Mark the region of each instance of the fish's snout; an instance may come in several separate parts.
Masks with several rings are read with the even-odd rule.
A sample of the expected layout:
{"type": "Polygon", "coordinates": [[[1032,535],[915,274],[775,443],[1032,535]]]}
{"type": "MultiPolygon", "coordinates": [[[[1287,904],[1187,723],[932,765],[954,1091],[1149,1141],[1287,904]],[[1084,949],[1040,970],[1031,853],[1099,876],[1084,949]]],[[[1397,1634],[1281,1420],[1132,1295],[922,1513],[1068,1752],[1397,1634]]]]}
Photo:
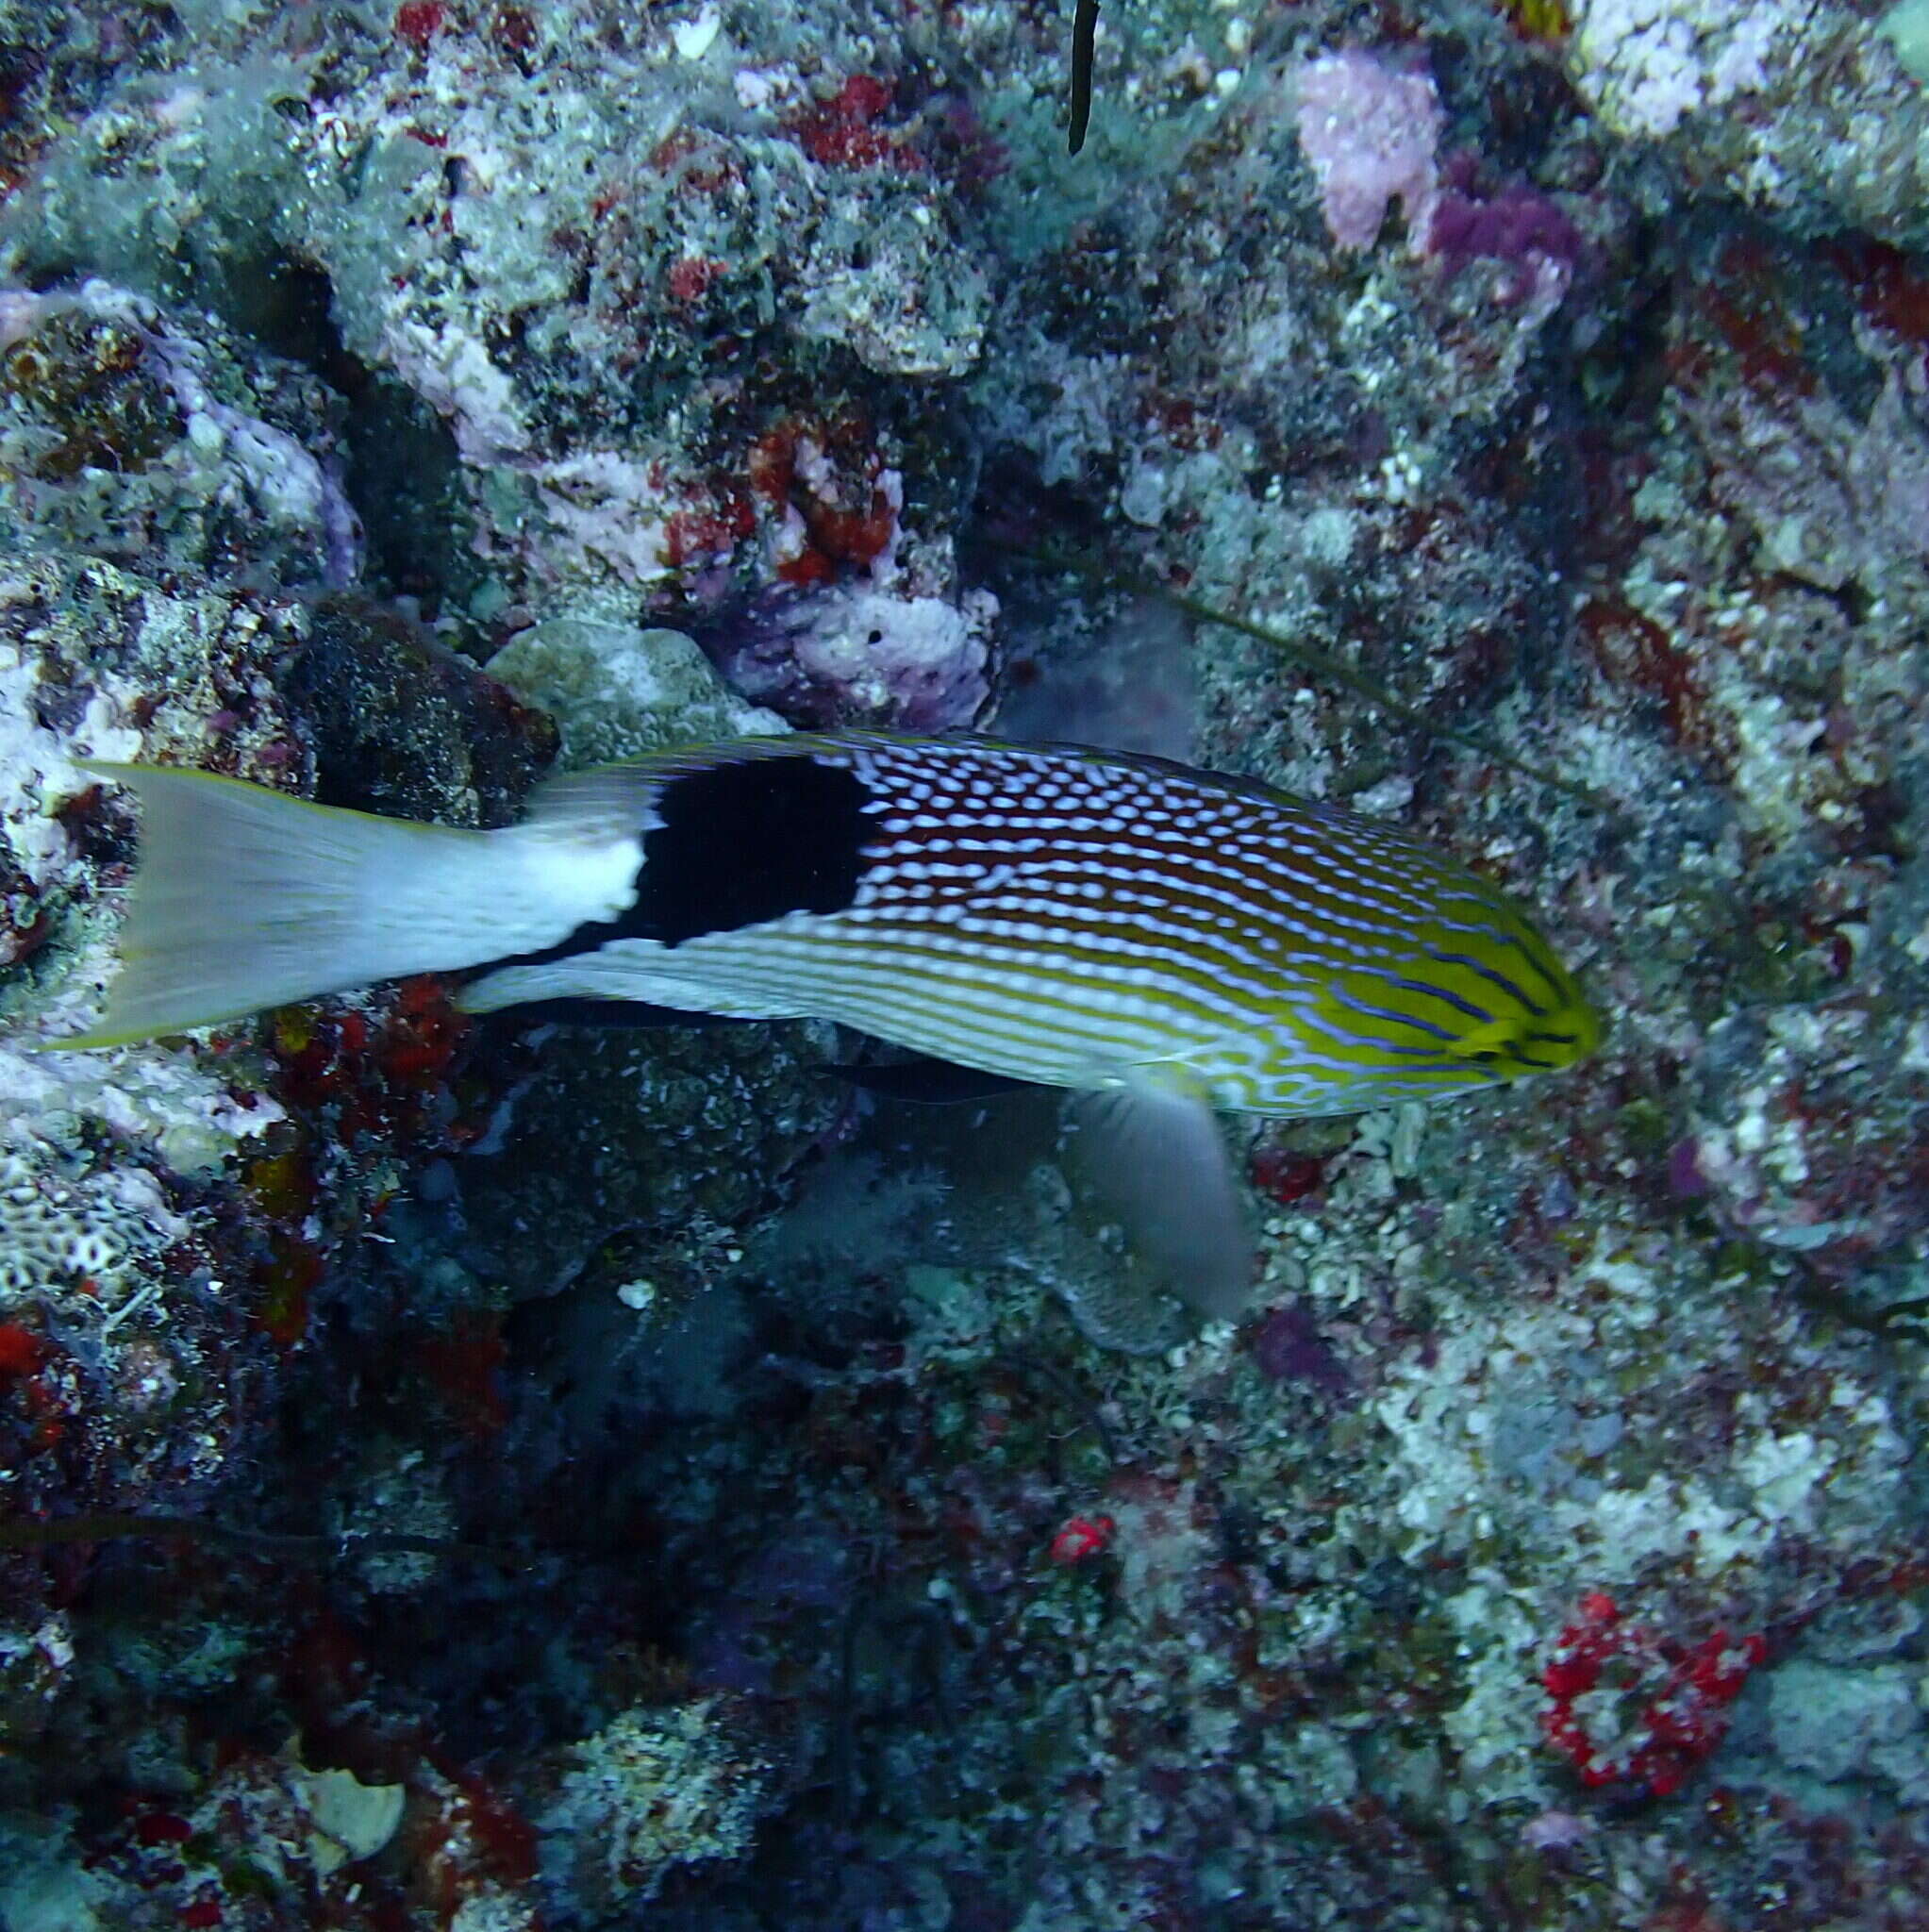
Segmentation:
{"type": "Polygon", "coordinates": [[[1462,1043],[1458,1058],[1477,1067],[1485,1076],[1512,1079],[1564,1070],[1592,1057],[1602,1043],[1604,1029],[1599,1013],[1576,990],[1566,1002],[1553,1010],[1510,1014],[1470,1035],[1462,1043]]]}
{"type": "Polygon", "coordinates": [[[1588,1001],[1577,993],[1570,1013],[1576,1042],[1562,1065],[1572,1065],[1592,1058],[1604,1044],[1606,1025],[1600,1012],[1588,1001]]]}

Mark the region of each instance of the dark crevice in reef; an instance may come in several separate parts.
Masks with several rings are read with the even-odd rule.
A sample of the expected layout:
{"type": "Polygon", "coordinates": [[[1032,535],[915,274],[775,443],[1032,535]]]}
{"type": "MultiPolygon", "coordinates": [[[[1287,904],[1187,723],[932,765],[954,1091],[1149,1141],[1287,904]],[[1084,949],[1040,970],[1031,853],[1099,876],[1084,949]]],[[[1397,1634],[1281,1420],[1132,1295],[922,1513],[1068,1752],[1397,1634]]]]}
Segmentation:
{"type": "Polygon", "coordinates": [[[465,601],[478,576],[467,551],[468,514],[460,485],[460,460],[452,433],[431,407],[402,385],[370,367],[346,346],[334,319],[332,283],[324,271],[310,263],[283,258],[234,286],[228,319],[270,351],[314,372],[342,401],[343,484],[363,526],[366,547],[363,586],[377,596],[413,598],[425,617],[434,618],[452,601],[465,601]]]}
{"type": "Polygon", "coordinates": [[[460,483],[461,463],[453,435],[432,408],[397,382],[375,376],[351,405],[346,433],[349,454],[347,489],[364,527],[367,550],[365,580],[377,593],[416,599],[426,619],[465,603],[482,576],[467,543],[472,520],[460,483]]]}
{"type": "Polygon", "coordinates": [[[332,319],[332,285],[326,274],[316,266],[285,258],[262,264],[259,274],[233,280],[227,319],[274,355],[308,367],[352,405],[372,379],[366,366],[347,350],[332,319]]]}

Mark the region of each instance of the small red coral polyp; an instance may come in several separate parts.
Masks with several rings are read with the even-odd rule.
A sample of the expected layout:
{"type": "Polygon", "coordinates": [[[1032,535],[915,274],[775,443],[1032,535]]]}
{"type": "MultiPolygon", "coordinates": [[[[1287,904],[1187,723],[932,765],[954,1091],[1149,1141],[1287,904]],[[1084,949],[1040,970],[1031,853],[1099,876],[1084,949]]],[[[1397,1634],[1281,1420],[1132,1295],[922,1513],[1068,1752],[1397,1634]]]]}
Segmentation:
{"type": "Polygon", "coordinates": [[[13,1378],[32,1375],[39,1370],[44,1356],[44,1344],[38,1334],[22,1324],[15,1323],[0,1324],[0,1378],[13,1378]]]}
{"type": "Polygon", "coordinates": [[[420,1772],[411,1780],[410,1802],[401,1835],[410,1902],[418,1908],[410,1923],[451,1926],[469,1900],[529,1884],[538,1870],[539,1833],[476,1776],[439,1766],[420,1772]]]}
{"type": "Polygon", "coordinates": [[[721,258],[704,257],[685,257],[673,263],[668,273],[667,281],[672,298],[680,305],[689,306],[702,297],[727,266],[721,258]]]}
{"type": "Polygon", "coordinates": [[[145,1846],[183,1842],[193,1835],[193,1827],[187,1821],[175,1814],[156,1811],[143,1814],[133,1820],[132,1833],[138,1842],[145,1846]]]}
{"type": "Polygon", "coordinates": [[[673,511],[667,519],[663,542],[665,558],[673,569],[693,562],[708,562],[728,559],[739,542],[756,531],[757,512],[748,496],[728,487],[718,490],[707,503],[673,511]]]}
{"type": "Polygon", "coordinates": [[[423,52],[445,24],[445,8],[437,0],[406,0],[396,10],[393,20],[393,29],[395,36],[423,52]]]}
{"type": "Polygon", "coordinates": [[[432,1106],[469,1029],[469,1021],[450,1005],[446,984],[431,974],[403,981],[374,1021],[361,1011],[304,1008],[281,1008],[270,1022],[268,1042],[275,1059],[274,1092],[282,1102],[304,1115],[332,1108],[335,1133],[345,1141],[367,1132],[416,1141],[429,1133],[432,1106]]]}
{"type": "Polygon", "coordinates": [[[923,157],[872,125],[891,103],[891,85],[873,75],[860,75],[850,77],[835,95],[809,108],[791,124],[801,147],[810,159],[823,165],[845,167],[890,166],[909,172],[923,168],[923,157]]]}
{"type": "Polygon", "coordinates": [[[1290,1206],[1317,1192],[1324,1181],[1324,1162],[1317,1156],[1293,1153],[1278,1146],[1262,1145],[1254,1152],[1248,1168],[1254,1186],[1280,1206],[1290,1206]]]}
{"type": "Polygon", "coordinates": [[[459,1320],[447,1333],[427,1337],[419,1345],[419,1357],[425,1375],[441,1395],[457,1426],[473,1439],[482,1439],[500,1431],[508,1417],[500,1377],[507,1359],[507,1348],[501,1337],[499,1317],[479,1315],[459,1320]]]}
{"type": "Polygon", "coordinates": [[[1115,1521],[1109,1516],[1102,1515],[1091,1518],[1075,1516],[1068,1520],[1054,1537],[1049,1549],[1050,1560],[1061,1565],[1073,1565],[1103,1553],[1109,1545],[1116,1529],[1115,1521]]]}
{"type": "Polygon", "coordinates": [[[1757,1633],[1737,1640],[1720,1629],[1690,1648],[1626,1622],[1611,1597],[1596,1591],[1582,1600],[1577,1620],[1566,1625],[1540,1677],[1551,1701],[1540,1715],[1546,1740],[1572,1763],[1583,1784],[1590,1788],[1617,1785],[1638,1789],[1657,1798],[1671,1795],[1720,1742],[1729,1725],[1728,1708],[1766,1653],[1766,1640],[1757,1633]]]}
{"type": "Polygon", "coordinates": [[[887,482],[883,458],[869,441],[870,427],[862,414],[852,410],[819,425],[786,420],[758,438],[750,450],[746,467],[751,490],[782,514],[802,524],[802,541],[776,558],[775,575],[789,584],[802,586],[832,581],[841,565],[867,569],[889,548],[897,529],[898,499],[887,482]]]}
{"type": "Polygon", "coordinates": [[[539,38],[536,21],[526,8],[510,5],[498,8],[491,23],[491,36],[498,48],[513,55],[527,55],[535,50],[539,38]]]}

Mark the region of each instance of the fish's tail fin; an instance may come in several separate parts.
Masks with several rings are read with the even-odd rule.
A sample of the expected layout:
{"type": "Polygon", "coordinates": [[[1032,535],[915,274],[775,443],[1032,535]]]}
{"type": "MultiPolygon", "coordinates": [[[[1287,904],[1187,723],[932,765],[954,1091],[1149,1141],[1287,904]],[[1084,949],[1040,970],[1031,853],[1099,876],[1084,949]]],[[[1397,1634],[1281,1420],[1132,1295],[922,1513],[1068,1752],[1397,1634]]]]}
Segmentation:
{"type": "Polygon", "coordinates": [[[84,770],[133,791],[141,807],[140,854],[121,938],[122,966],[102,1016],[87,1031],[50,1043],[60,1048],[103,1047],[225,1021],[289,1002],[417,972],[449,970],[500,955],[507,948],[487,926],[492,833],[410,823],[315,804],[235,778],[189,770],[88,762],[84,770]]]}

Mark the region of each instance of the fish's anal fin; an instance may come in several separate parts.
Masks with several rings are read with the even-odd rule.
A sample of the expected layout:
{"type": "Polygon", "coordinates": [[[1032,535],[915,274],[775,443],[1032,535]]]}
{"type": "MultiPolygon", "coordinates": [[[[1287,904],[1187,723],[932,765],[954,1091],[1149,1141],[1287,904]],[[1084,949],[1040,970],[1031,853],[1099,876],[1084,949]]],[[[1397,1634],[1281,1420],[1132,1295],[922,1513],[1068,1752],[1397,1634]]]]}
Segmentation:
{"type": "Polygon", "coordinates": [[[582,996],[565,996],[523,1003],[509,1008],[490,1009],[509,1011],[517,1024],[525,1026],[549,1024],[586,1028],[624,1029],[698,1028],[746,1024],[730,1016],[633,1000],[582,996]]]}
{"type": "Polygon", "coordinates": [[[1072,1098],[1073,1159],[1100,1201],[1122,1225],[1133,1251],[1205,1320],[1236,1320],[1251,1294],[1254,1251],[1243,1207],[1209,1094],[1197,1078],[1167,1063],[1126,1068],[1072,1098]]]}
{"type": "Polygon", "coordinates": [[[860,1091],[882,1097],[917,1104],[942,1105],[983,1101],[1013,1092],[1035,1090],[1036,1084],[1014,1076],[981,1071],[934,1057],[855,1064],[825,1063],[817,1070],[860,1091]]]}

